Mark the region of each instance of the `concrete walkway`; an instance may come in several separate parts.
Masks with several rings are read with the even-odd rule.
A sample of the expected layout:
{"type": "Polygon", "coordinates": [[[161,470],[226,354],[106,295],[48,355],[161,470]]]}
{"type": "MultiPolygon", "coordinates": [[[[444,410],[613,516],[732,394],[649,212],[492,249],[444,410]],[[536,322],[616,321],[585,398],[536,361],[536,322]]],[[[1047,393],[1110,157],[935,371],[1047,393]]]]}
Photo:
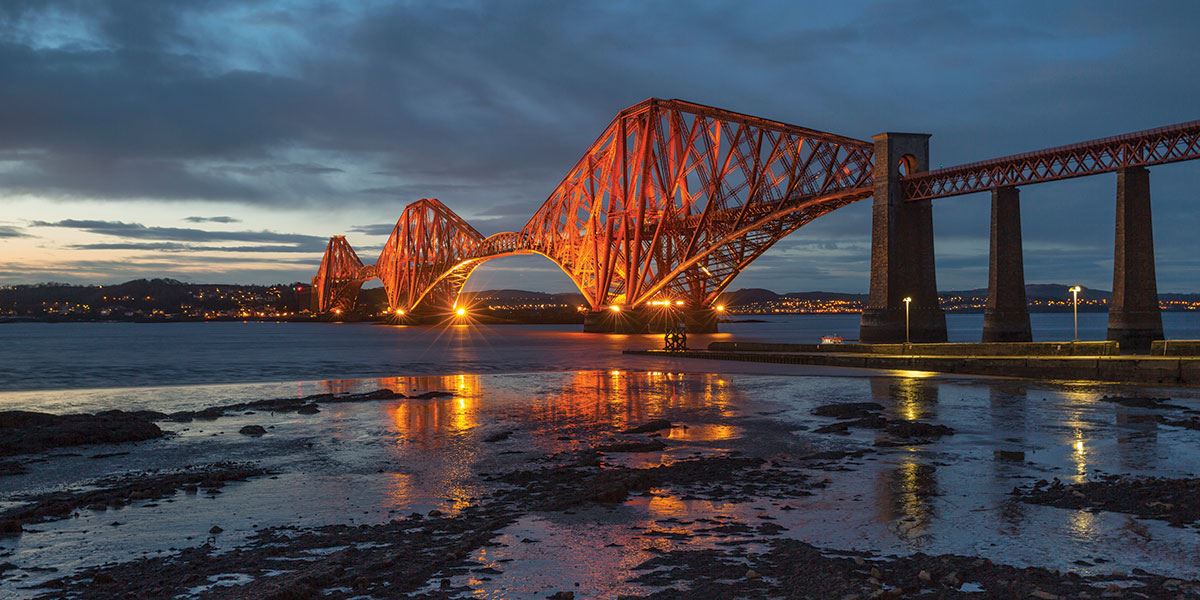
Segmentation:
{"type": "Polygon", "coordinates": [[[625,354],[805,365],[900,370],[913,370],[949,373],[1059,380],[1083,380],[1124,383],[1200,386],[1200,357],[1129,355],[1058,356],[1036,355],[946,355],[922,353],[919,343],[913,347],[914,354],[883,354],[860,352],[824,351],[693,350],[669,353],[662,350],[626,350],[625,354]]]}

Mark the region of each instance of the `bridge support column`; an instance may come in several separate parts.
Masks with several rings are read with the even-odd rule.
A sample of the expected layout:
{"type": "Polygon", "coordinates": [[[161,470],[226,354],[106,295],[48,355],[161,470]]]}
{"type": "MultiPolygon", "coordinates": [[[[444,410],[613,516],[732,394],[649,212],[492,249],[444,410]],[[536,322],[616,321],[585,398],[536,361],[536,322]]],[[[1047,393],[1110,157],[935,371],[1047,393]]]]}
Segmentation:
{"type": "Polygon", "coordinates": [[[1148,352],[1152,341],[1164,338],[1157,292],[1151,217],[1149,171],[1141,166],[1117,170],[1116,230],[1112,297],[1109,305],[1107,339],[1119,342],[1122,351],[1148,352]]]}
{"type": "Polygon", "coordinates": [[[990,250],[988,298],[984,314],[982,342],[1028,342],[1032,340],[1023,269],[1023,261],[1019,190],[1013,186],[992,190],[990,250]]]}
{"type": "Polygon", "coordinates": [[[945,316],[939,305],[936,283],[931,201],[904,202],[900,184],[901,175],[928,170],[929,134],[884,133],[874,136],[875,154],[870,293],[860,321],[860,340],[867,343],[904,342],[906,329],[906,297],[911,298],[908,316],[908,330],[911,342],[945,342],[947,338],[945,316]]]}

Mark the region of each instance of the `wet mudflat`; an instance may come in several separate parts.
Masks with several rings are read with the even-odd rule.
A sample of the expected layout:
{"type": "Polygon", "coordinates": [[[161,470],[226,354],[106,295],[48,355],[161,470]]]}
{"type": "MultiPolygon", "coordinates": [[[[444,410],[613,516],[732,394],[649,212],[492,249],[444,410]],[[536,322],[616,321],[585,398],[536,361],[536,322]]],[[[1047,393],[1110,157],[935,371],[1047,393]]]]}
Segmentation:
{"type": "Polygon", "coordinates": [[[0,519],[10,523],[0,541],[0,594],[15,597],[377,598],[398,597],[690,597],[1200,598],[1200,546],[1195,495],[1200,468],[1197,392],[939,377],[909,372],[854,378],[589,371],[570,373],[393,378],[331,382],[320,397],[307,388],[285,398],[226,399],[141,416],[152,419],[163,435],[131,442],[63,447],[7,456],[0,486],[0,519]]]}

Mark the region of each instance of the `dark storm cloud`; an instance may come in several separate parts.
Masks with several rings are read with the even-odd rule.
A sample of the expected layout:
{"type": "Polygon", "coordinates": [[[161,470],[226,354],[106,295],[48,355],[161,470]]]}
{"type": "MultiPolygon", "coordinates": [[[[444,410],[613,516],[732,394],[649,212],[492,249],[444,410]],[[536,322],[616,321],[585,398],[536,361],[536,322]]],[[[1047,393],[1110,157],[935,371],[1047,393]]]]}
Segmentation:
{"type": "Polygon", "coordinates": [[[293,247],[319,251],[325,247],[326,240],[318,236],[267,231],[214,231],[191,228],[153,227],[141,224],[117,221],[83,220],[68,219],[54,222],[35,221],[30,224],[34,227],[54,227],[75,229],[95,234],[133,239],[156,240],[183,242],[223,242],[230,241],[239,242],[289,244],[293,247]]]}
{"type": "Polygon", "coordinates": [[[227,165],[212,168],[216,171],[248,176],[258,176],[270,174],[315,175],[346,172],[343,169],[311,163],[301,164],[291,163],[289,164],[268,164],[248,167],[244,166],[227,165]]]}
{"type": "MultiPolygon", "coordinates": [[[[0,132],[0,189],[55,198],[208,200],[309,210],[378,207],[380,222],[399,216],[395,207],[421,197],[438,197],[486,232],[519,228],[617,111],[649,96],[679,97],[861,138],[889,129],[932,132],[932,165],[937,167],[1195,118],[1200,78],[1187,76],[1200,61],[1193,24],[1200,21],[1200,4],[1172,2],[1058,2],[981,3],[881,1],[815,6],[802,3],[634,2],[407,2],[403,3],[80,1],[0,3],[0,132]]],[[[1104,254],[1040,255],[1036,244],[1063,240],[1083,249],[1111,246],[1111,177],[1098,177],[1078,186],[1041,186],[1026,192],[1027,274],[1031,281],[1069,276],[1092,284],[1109,278],[1104,254]]],[[[870,205],[860,203],[814,222],[795,235],[855,243],[837,256],[822,247],[780,246],[790,262],[765,256],[761,271],[775,278],[824,274],[862,289],[870,205]]],[[[1165,287],[1184,286],[1189,263],[1198,269],[1190,166],[1155,169],[1155,208],[1165,287]]],[[[980,256],[986,257],[987,200],[983,195],[939,201],[934,217],[937,236],[969,237],[985,252],[938,255],[942,287],[978,287],[980,256]]],[[[752,270],[734,285],[764,284],[752,270]]],[[[387,234],[391,223],[380,225],[361,233],[387,234]]]]}
{"type": "Polygon", "coordinates": [[[380,235],[385,236],[390,235],[395,227],[395,223],[379,223],[374,224],[355,226],[350,228],[349,231],[369,235],[380,235]]]}
{"type": "Polygon", "coordinates": [[[100,243],[74,244],[68,247],[77,250],[136,250],[174,252],[223,252],[246,253],[318,253],[324,251],[323,247],[311,244],[302,246],[282,245],[224,246],[186,244],[171,242],[117,242],[113,243],[100,243]]]}
{"type": "Polygon", "coordinates": [[[230,216],[215,216],[211,217],[195,216],[190,216],[183,219],[184,221],[194,223],[221,223],[225,224],[242,222],[241,220],[230,216]]]}

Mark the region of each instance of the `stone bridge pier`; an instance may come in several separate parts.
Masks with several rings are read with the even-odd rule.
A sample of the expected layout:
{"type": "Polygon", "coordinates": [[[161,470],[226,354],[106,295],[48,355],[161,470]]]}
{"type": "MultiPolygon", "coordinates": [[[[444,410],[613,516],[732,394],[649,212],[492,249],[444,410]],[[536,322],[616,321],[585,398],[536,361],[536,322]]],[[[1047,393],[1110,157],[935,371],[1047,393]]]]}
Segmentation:
{"type": "Polygon", "coordinates": [[[865,343],[905,342],[907,326],[909,340],[913,342],[945,342],[947,337],[945,316],[939,305],[934,258],[932,208],[930,200],[905,202],[900,184],[901,177],[928,170],[929,158],[929,134],[883,133],[874,137],[875,164],[873,173],[874,195],[872,214],[872,241],[869,297],[860,321],[860,340],[865,343]]]}
{"type": "Polygon", "coordinates": [[[1031,342],[1032,338],[1024,276],[1019,191],[1015,186],[992,189],[988,295],[984,314],[982,342],[1031,342]]]}
{"type": "Polygon", "coordinates": [[[1151,216],[1149,170],[1143,167],[1127,167],[1117,171],[1116,219],[1112,297],[1109,304],[1107,339],[1119,342],[1122,351],[1149,352],[1152,341],[1164,339],[1157,289],[1151,216]]]}

